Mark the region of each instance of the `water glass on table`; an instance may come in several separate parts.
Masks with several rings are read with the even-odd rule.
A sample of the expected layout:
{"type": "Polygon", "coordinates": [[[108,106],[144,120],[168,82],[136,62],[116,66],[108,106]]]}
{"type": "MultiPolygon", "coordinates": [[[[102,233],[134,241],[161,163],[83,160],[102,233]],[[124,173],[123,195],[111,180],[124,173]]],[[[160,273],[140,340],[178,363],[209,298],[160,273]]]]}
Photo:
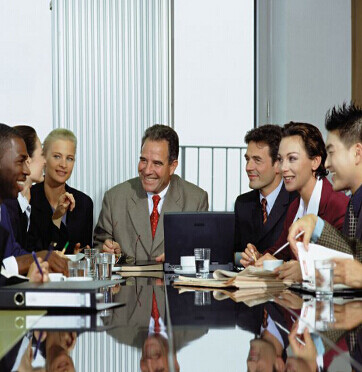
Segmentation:
{"type": "Polygon", "coordinates": [[[315,260],[315,275],[316,297],[333,297],[333,290],[334,268],[334,263],[330,260],[315,260]]]}
{"type": "Polygon", "coordinates": [[[112,274],[112,267],[113,257],[114,255],[110,253],[101,253],[96,256],[96,276],[98,280],[111,280],[112,274]]]}
{"type": "Polygon", "coordinates": [[[211,251],[210,248],[195,248],[194,251],[195,258],[196,272],[196,277],[207,278],[209,273],[210,259],[210,255],[211,251]]]}
{"type": "Polygon", "coordinates": [[[84,249],[85,259],[87,263],[88,272],[88,276],[95,278],[96,276],[96,257],[100,252],[101,251],[97,248],[86,248],[84,249]]]}
{"type": "Polygon", "coordinates": [[[68,267],[69,277],[86,277],[88,273],[86,261],[68,261],[68,267]]]}

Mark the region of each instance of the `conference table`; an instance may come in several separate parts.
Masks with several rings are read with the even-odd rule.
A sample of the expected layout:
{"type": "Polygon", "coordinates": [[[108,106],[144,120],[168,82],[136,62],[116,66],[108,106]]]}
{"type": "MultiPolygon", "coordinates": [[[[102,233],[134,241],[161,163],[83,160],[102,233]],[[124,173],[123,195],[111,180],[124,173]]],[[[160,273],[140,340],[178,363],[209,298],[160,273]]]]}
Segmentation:
{"type": "Polygon", "coordinates": [[[303,350],[304,337],[300,334],[307,326],[316,349],[316,363],[329,371],[362,371],[362,298],[349,296],[317,299],[309,294],[287,290],[246,297],[240,302],[233,301],[227,292],[189,288],[177,288],[173,285],[174,275],[157,274],[153,276],[124,278],[113,286],[103,289],[102,301],[118,303],[116,307],[95,313],[73,312],[50,312],[46,309],[31,311],[0,311],[0,371],[85,371],[89,372],[110,371],[229,371],[266,371],[281,370],[308,371],[306,359],[295,357],[287,335],[298,326],[297,345],[303,350]],[[35,349],[37,354],[34,360],[35,349]]]}

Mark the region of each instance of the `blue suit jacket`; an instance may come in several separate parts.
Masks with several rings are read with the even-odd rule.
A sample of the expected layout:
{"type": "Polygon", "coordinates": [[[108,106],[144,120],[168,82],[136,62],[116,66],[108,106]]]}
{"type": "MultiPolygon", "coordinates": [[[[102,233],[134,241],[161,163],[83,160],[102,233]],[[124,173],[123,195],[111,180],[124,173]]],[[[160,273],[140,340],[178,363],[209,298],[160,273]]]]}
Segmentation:
{"type": "Polygon", "coordinates": [[[15,241],[15,239],[11,223],[9,214],[5,204],[3,202],[1,205],[1,220],[0,224],[4,229],[8,231],[9,235],[5,245],[4,253],[3,258],[6,258],[11,256],[15,256],[15,257],[26,254],[29,254],[29,252],[23,249],[20,245],[20,244],[15,241]]]}

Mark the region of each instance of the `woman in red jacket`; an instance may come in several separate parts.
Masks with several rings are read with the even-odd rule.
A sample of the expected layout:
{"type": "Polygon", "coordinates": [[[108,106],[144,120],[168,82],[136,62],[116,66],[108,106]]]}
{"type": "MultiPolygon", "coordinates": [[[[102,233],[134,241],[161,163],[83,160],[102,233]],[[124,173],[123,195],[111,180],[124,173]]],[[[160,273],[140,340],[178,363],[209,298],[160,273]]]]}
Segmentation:
{"type": "Polygon", "coordinates": [[[273,247],[269,248],[262,256],[257,252],[257,248],[250,243],[243,253],[241,263],[245,266],[252,264],[260,266],[265,259],[282,259],[288,262],[278,269],[281,278],[287,278],[297,280],[301,280],[299,264],[291,250],[286,248],[275,256],[271,255],[287,241],[288,230],[292,223],[306,214],[316,214],[338,229],[342,228],[349,198],[342,193],[333,191],[332,186],[326,178],[327,172],[324,165],[326,158],[326,151],[322,136],[318,128],[310,124],[290,122],[283,127],[282,139],[279,148],[279,160],[286,191],[298,191],[300,196],[290,204],[284,224],[283,232],[273,247]]]}

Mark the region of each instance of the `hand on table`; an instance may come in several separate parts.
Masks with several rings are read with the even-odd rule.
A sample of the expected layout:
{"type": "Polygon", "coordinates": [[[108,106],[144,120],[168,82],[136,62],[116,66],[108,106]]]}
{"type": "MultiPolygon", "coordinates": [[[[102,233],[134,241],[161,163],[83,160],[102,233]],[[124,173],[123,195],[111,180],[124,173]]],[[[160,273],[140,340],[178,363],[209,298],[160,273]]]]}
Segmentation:
{"type": "Polygon", "coordinates": [[[314,343],[311,337],[307,326],[303,333],[304,338],[305,346],[300,343],[297,339],[297,333],[299,321],[296,321],[293,326],[291,331],[288,337],[290,345],[295,356],[303,359],[308,362],[315,363],[317,356],[317,351],[314,343]]]}
{"type": "Polygon", "coordinates": [[[48,270],[49,270],[49,266],[48,262],[43,262],[42,258],[38,258],[38,261],[42,271],[42,275],[40,272],[38,267],[34,261],[30,266],[28,273],[28,277],[30,282],[35,282],[40,283],[49,281],[48,270]]]}
{"type": "Polygon", "coordinates": [[[255,263],[261,256],[261,255],[257,250],[257,249],[253,244],[249,243],[246,248],[244,252],[241,253],[242,258],[240,261],[241,264],[245,267],[255,264],[255,263]]]}
{"type": "Polygon", "coordinates": [[[277,260],[274,256],[269,253],[267,253],[262,256],[255,262],[255,266],[258,267],[263,267],[263,262],[266,260],[277,260]]]}
{"type": "Polygon", "coordinates": [[[275,269],[274,268],[274,273],[278,274],[278,278],[284,280],[291,280],[295,282],[302,282],[303,279],[299,261],[293,260],[286,262],[282,265],[275,269]]]}
{"type": "MultiPolygon", "coordinates": [[[[68,259],[62,255],[60,251],[53,251],[49,257],[48,260],[49,266],[49,270],[50,272],[61,273],[67,276],[68,274],[68,259]],[[58,252],[60,253],[55,253],[58,252]]],[[[45,259],[45,257],[48,253],[47,249],[42,251],[38,252],[37,253],[37,257],[42,257],[40,258],[45,259]]]]}
{"type": "Polygon", "coordinates": [[[77,254],[81,252],[85,249],[87,248],[88,249],[91,247],[88,245],[84,246],[86,247],[81,247],[81,243],[77,243],[74,247],[74,254],[77,254]]]}
{"type": "Polygon", "coordinates": [[[119,244],[117,242],[110,239],[106,239],[103,245],[103,251],[107,253],[117,254],[120,255],[121,253],[121,248],[119,244]]]}
{"type": "Polygon", "coordinates": [[[362,323],[362,301],[353,301],[342,305],[334,304],[334,317],[335,321],[330,324],[331,328],[338,329],[350,330],[356,327],[362,323]]]}
{"type": "Polygon", "coordinates": [[[155,258],[156,261],[159,262],[165,262],[165,255],[164,253],[160,255],[155,258]]]}
{"type": "Polygon", "coordinates": [[[290,309],[295,309],[293,310],[301,309],[303,305],[303,298],[302,298],[296,294],[290,291],[283,291],[283,292],[279,294],[280,295],[274,297],[274,302],[275,302],[280,305],[286,307],[290,309]]]}
{"type": "Polygon", "coordinates": [[[334,283],[341,283],[350,286],[354,288],[362,288],[362,265],[359,261],[352,259],[334,259],[332,260],[335,264],[334,271],[334,283]]]}
{"type": "Polygon", "coordinates": [[[312,236],[315,227],[317,222],[317,215],[309,214],[299,219],[290,226],[287,240],[288,240],[290,244],[290,248],[291,248],[295,256],[298,257],[298,252],[296,244],[297,241],[303,241],[305,247],[308,251],[308,245],[312,236]],[[304,230],[304,234],[296,240],[295,237],[304,230]]]}

